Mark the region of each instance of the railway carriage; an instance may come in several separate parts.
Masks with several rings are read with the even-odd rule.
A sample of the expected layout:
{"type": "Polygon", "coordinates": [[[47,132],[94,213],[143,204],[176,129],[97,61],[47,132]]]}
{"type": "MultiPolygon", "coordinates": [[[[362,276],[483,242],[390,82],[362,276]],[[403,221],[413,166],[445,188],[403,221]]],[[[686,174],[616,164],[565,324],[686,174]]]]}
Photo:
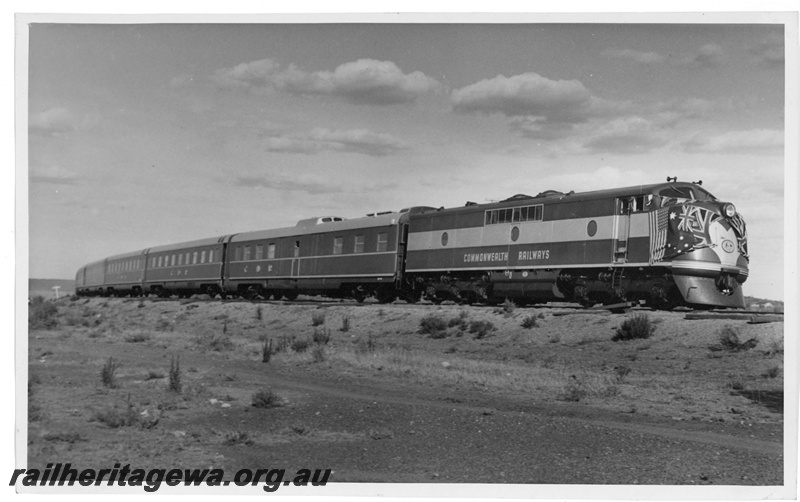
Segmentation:
{"type": "Polygon", "coordinates": [[[353,297],[359,300],[373,294],[383,301],[392,301],[396,296],[395,281],[399,270],[398,251],[400,221],[404,215],[393,211],[360,218],[347,220],[340,217],[325,217],[302,220],[294,227],[236,234],[229,240],[226,267],[226,292],[244,295],[294,299],[299,293],[312,294],[323,294],[333,297],[353,297]]]}
{"type": "Polygon", "coordinates": [[[230,237],[224,236],[151,248],[144,250],[147,265],[142,291],[163,296],[174,294],[185,296],[200,292],[216,295],[222,291],[225,242],[230,237]]]}

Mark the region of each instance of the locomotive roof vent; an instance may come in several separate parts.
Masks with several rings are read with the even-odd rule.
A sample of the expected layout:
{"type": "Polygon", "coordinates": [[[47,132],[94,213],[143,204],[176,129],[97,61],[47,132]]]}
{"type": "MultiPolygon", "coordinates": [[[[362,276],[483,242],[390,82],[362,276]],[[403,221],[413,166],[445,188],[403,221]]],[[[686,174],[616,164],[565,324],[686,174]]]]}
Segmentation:
{"type": "Polygon", "coordinates": [[[394,211],[381,211],[383,212],[370,213],[365,216],[369,217],[374,217],[389,214],[390,214],[394,211]]]}
{"type": "Polygon", "coordinates": [[[296,226],[299,227],[306,226],[310,226],[317,225],[325,223],[337,222],[346,220],[347,219],[342,217],[336,216],[326,216],[322,217],[315,217],[299,220],[296,226]]]}
{"type": "Polygon", "coordinates": [[[408,208],[404,208],[399,211],[399,213],[417,214],[436,210],[436,208],[428,206],[416,206],[408,208]]]}
{"type": "Polygon", "coordinates": [[[533,198],[532,196],[525,194],[517,194],[510,197],[501,201],[502,202],[506,202],[533,198]]]}
{"type": "Polygon", "coordinates": [[[535,198],[549,198],[562,197],[566,195],[562,192],[554,190],[547,190],[543,192],[541,192],[534,197],[535,198]]]}

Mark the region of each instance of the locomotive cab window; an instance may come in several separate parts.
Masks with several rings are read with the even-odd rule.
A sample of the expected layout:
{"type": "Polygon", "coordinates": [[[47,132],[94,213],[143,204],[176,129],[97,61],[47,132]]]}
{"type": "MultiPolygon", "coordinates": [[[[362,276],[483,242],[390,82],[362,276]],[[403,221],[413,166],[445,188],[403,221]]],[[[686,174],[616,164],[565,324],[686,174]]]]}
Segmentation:
{"type": "Polygon", "coordinates": [[[293,256],[296,258],[300,256],[300,241],[295,241],[294,245],[293,256]]]}

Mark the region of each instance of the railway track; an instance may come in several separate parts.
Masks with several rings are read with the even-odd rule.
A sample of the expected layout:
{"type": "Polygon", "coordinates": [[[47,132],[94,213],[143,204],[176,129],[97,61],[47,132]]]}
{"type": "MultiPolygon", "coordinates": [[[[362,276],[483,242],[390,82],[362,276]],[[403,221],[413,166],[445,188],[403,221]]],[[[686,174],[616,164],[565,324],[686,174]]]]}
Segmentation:
{"type": "MultiPolygon", "coordinates": [[[[408,303],[400,301],[389,303],[382,303],[375,301],[356,302],[355,300],[342,300],[322,298],[309,298],[294,300],[276,300],[237,298],[192,298],[188,299],[172,297],[168,298],[148,297],[146,298],[127,298],[123,301],[176,302],[183,304],[215,302],[225,304],[235,304],[239,303],[287,306],[315,306],[319,308],[325,308],[338,306],[359,307],[389,306],[403,308],[418,306],[445,306],[460,307],[464,305],[449,301],[438,303],[427,301],[422,301],[415,303],[408,303]]],[[[782,322],[784,314],[780,312],[769,312],[750,310],[735,310],[731,309],[713,310],[694,310],[689,308],[681,307],[666,312],[684,314],[687,320],[722,319],[745,320],[753,323],[766,322],[782,322]]],[[[569,304],[541,304],[515,307],[522,309],[558,309],[552,314],[557,316],[587,314],[622,314],[632,312],[639,312],[656,311],[652,308],[639,306],[629,302],[610,305],[600,305],[591,307],[569,304]]],[[[502,307],[502,304],[483,304],[477,303],[469,306],[474,307],[495,308],[502,307]]]]}

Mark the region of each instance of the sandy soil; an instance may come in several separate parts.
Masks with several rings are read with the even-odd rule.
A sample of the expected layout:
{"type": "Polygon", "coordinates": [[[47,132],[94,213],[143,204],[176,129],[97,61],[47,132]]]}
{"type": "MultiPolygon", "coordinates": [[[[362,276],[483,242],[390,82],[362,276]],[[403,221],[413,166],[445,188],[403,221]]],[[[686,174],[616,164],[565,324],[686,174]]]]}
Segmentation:
{"type": "Polygon", "coordinates": [[[587,313],[564,307],[519,308],[443,305],[384,305],[323,301],[305,305],[185,300],[93,299],[60,299],[56,327],[29,333],[29,389],[28,466],[42,467],[49,462],[67,462],[87,468],[109,467],[116,462],[144,468],[266,468],[332,468],[331,482],[414,482],[781,485],[783,478],[783,322],[752,324],[736,320],[686,320],[684,312],[587,313]],[[614,342],[611,337],[628,317],[645,313],[656,329],[649,339],[614,342]],[[719,346],[724,332],[735,333],[741,342],[755,340],[738,351],[719,346]],[[433,335],[419,332],[424,320],[441,319],[448,328],[433,335]],[[104,385],[100,373],[112,357],[117,366],[113,387],[104,385]],[[171,362],[179,363],[180,391],[169,390],[171,362]],[[276,407],[254,408],[254,395],[274,396],[276,407]],[[262,362],[264,341],[273,345],[269,363],[262,362]]]}

